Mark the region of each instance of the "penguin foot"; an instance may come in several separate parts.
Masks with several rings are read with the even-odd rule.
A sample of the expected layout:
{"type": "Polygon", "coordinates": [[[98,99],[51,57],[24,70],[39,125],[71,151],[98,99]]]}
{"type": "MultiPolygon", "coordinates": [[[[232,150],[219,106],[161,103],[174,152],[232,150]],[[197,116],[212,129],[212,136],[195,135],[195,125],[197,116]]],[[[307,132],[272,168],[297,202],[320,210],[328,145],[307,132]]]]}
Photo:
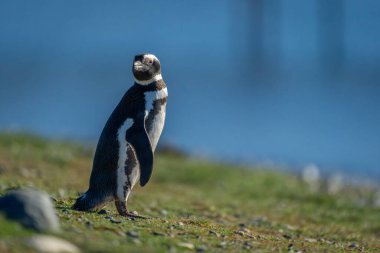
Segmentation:
{"type": "Polygon", "coordinates": [[[130,212],[127,210],[126,203],[127,202],[123,201],[116,200],[115,203],[117,209],[120,215],[123,216],[135,219],[149,219],[149,217],[141,216],[132,212],[130,212]]]}

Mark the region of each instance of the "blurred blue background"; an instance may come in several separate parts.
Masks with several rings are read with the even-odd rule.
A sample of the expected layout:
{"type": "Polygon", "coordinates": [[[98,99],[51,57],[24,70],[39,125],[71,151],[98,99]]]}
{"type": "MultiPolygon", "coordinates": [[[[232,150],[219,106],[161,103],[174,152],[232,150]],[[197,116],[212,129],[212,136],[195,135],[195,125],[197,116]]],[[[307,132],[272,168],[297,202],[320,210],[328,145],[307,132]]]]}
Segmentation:
{"type": "Polygon", "coordinates": [[[29,131],[51,137],[96,141],[109,115],[123,94],[132,84],[131,64],[134,55],[147,51],[158,56],[162,64],[163,76],[169,87],[169,100],[166,126],[161,142],[175,146],[195,155],[233,162],[275,164],[299,168],[312,162],[327,170],[337,170],[379,178],[380,146],[380,2],[375,0],[293,0],[285,1],[263,0],[157,1],[0,1],[0,128],[29,131]]]}

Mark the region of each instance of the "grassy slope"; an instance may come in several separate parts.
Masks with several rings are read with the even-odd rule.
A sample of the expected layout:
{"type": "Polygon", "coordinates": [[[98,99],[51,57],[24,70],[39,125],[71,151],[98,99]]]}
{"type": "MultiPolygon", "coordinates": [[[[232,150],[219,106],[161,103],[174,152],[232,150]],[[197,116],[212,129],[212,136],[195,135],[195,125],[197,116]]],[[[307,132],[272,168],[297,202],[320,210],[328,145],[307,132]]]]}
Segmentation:
{"type": "MultiPolygon", "coordinates": [[[[150,183],[144,188],[136,187],[129,201],[129,209],[154,218],[147,220],[130,220],[117,215],[112,202],[104,208],[111,211],[110,215],[72,211],[70,207],[78,193],[86,190],[92,159],[93,150],[71,143],[51,141],[28,135],[0,134],[0,194],[6,193],[6,189],[23,186],[33,186],[47,191],[54,199],[63,230],[57,235],[76,244],[86,252],[163,252],[201,251],[210,252],[244,252],[248,251],[269,252],[294,252],[298,250],[309,252],[333,252],[356,251],[378,252],[380,248],[380,210],[369,206],[355,204],[350,195],[329,196],[322,193],[312,193],[295,176],[274,171],[257,169],[251,170],[162,154],[156,155],[154,175],[150,183]],[[122,223],[112,223],[106,216],[110,216],[122,223]],[[134,238],[133,234],[137,234],[138,238],[134,238]]],[[[23,252],[27,249],[18,241],[32,233],[0,217],[0,251],[23,252]]]]}

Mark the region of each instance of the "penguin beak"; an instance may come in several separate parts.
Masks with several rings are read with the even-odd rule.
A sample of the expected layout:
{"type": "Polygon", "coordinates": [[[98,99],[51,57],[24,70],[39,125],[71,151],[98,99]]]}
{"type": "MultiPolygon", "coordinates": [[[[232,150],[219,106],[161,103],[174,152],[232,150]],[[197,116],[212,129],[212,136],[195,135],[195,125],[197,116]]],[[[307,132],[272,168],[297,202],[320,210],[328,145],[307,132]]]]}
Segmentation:
{"type": "Polygon", "coordinates": [[[143,63],[140,61],[135,61],[133,65],[135,70],[138,71],[143,71],[147,70],[148,66],[143,63]]]}

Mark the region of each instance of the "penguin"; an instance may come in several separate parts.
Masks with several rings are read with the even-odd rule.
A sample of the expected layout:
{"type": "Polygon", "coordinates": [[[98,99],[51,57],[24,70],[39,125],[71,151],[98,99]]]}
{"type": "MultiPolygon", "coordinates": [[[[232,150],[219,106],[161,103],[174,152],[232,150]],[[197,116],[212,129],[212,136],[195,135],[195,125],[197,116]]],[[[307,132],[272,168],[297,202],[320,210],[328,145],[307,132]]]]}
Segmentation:
{"type": "Polygon", "coordinates": [[[73,209],[83,211],[92,211],[100,208],[114,199],[118,213],[123,216],[145,218],[128,211],[127,206],[127,200],[133,188],[138,181],[142,187],[147,184],[152,174],[153,168],[154,153],[165,123],[166,108],[168,93],[166,85],[161,74],[161,64],[157,57],[151,54],[141,54],[135,56],[133,63],[132,70],[135,81],[133,85],[124,95],[108,119],[101,133],[95,152],[88,190],[76,200],[73,209]]]}

